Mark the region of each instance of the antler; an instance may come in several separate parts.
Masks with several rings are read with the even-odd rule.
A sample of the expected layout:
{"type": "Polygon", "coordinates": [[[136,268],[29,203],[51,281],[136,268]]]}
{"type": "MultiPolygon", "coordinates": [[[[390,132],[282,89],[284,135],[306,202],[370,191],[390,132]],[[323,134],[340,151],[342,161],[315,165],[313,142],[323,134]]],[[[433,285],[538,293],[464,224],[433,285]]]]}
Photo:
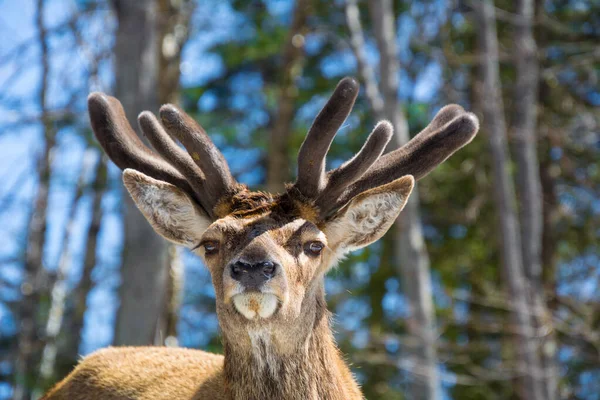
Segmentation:
{"type": "Polygon", "coordinates": [[[325,158],[335,134],[350,113],[358,93],[358,84],[353,78],[344,78],[338,85],[328,102],[316,118],[301,147],[298,158],[298,179],[292,188],[313,201],[319,210],[321,218],[325,218],[341,208],[357,195],[367,190],[390,182],[405,175],[412,175],[417,179],[422,178],[459,149],[470,142],[476,134],[479,128],[477,117],[457,105],[449,105],[441,109],[428,126],[402,147],[382,156],[382,152],[391,138],[393,129],[390,123],[386,121],[379,122],[360,151],[353,158],[334,170],[325,173],[325,158]]]}
{"type": "Polygon", "coordinates": [[[167,132],[151,112],[145,111],[139,115],[138,120],[141,129],[159,155],[147,147],[143,143],[133,130],[128,122],[121,104],[116,98],[97,92],[88,96],[88,106],[92,128],[101,145],[109,156],[121,169],[132,168],[157,179],[173,184],[192,196],[211,217],[215,217],[214,210],[215,206],[222,198],[233,195],[244,188],[234,180],[224,158],[202,128],[186,114],[173,105],[165,105],[160,110],[160,115],[167,132]],[[179,140],[186,147],[187,153],[176,144],[173,137],[179,140]]]}
{"type": "MultiPolygon", "coordinates": [[[[403,147],[381,156],[392,136],[393,126],[385,120],[378,123],[359,152],[351,159],[336,169],[325,173],[325,159],[335,134],[350,113],[358,94],[358,84],[353,78],[343,78],[329,100],[316,118],[301,147],[298,158],[298,178],[290,191],[314,203],[319,209],[320,218],[326,218],[345,205],[355,196],[374,187],[381,186],[405,175],[412,175],[418,180],[473,139],[478,130],[478,120],[473,114],[465,112],[459,105],[450,105],[441,109],[429,125],[403,147]]],[[[130,126],[119,100],[101,93],[92,93],[88,99],[90,117],[93,130],[101,145],[112,160],[122,169],[132,168],[155,178],[175,185],[193,197],[212,218],[218,217],[215,206],[223,199],[232,197],[246,188],[235,181],[224,158],[203,129],[189,116],[173,105],[165,105],[160,110],[162,125],[150,111],[142,112],[138,118],[139,125],[158,154],[146,147],[130,126]],[[175,139],[182,143],[187,153],[176,144],[175,139]]]]}

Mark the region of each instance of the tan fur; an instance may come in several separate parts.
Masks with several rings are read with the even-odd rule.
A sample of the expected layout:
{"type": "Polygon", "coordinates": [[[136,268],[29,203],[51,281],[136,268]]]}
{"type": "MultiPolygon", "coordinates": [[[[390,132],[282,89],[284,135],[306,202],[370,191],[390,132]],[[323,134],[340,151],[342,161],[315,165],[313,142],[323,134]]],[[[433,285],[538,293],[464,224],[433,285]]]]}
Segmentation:
{"type": "Polygon", "coordinates": [[[223,357],[197,350],[159,347],[123,347],[102,349],[84,358],[71,374],[47,394],[43,399],[62,400],[90,400],[99,399],[106,400],[137,399],[141,400],[204,399],[216,400],[225,399],[223,371],[223,357]]]}
{"type": "Polygon", "coordinates": [[[151,399],[212,400],[296,400],[358,400],[364,397],[336,346],[330,326],[330,315],[326,305],[323,275],[347,252],[378,240],[389,228],[404,206],[415,182],[410,175],[359,195],[334,216],[325,221],[318,221],[314,206],[288,194],[277,196],[247,192],[227,205],[221,205],[220,213],[227,207],[229,214],[215,221],[201,235],[196,230],[208,217],[199,207],[190,207],[190,198],[172,185],[160,182],[137,172],[127,172],[125,179],[131,195],[156,230],[168,239],[190,246],[208,241],[220,244],[218,252],[207,255],[201,245],[198,250],[210,272],[215,290],[217,315],[223,333],[224,357],[194,350],[163,348],[112,348],[99,351],[83,359],[73,372],[46,395],[45,400],[147,400],[151,399]],[[278,265],[278,273],[262,284],[259,292],[248,292],[232,277],[230,265],[239,260],[252,263],[270,260],[278,265]],[[326,245],[318,256],[307,251],[307,246],[316,240],[326,245]]]}

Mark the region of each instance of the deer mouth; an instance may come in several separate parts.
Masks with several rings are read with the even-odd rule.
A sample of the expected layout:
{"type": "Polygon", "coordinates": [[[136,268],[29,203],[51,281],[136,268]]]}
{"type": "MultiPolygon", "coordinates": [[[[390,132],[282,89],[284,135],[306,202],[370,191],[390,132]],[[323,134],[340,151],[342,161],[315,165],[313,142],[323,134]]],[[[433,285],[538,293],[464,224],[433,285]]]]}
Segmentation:
{"type": "Polygon", "coordinates": [[[265,319],[270,317],[274,314],[278,307],[279,302],[278,298],[275,294],[256,292],[246,292],[236,295],[232,298],[235,309],[246,318],[250,320],[261,318],[265,319]]]}

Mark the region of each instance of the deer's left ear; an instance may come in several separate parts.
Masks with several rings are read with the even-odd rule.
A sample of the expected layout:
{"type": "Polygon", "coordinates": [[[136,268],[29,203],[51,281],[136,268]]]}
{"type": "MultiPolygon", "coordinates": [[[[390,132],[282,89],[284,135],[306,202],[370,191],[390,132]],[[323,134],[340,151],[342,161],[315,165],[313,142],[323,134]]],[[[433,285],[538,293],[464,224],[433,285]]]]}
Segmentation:
{"type": "Polygon", "coordinates": [[[414,186],[414,178],[410,175],[406,175],[392,182],[369,190],[360,194],[353,199],[321,228],[327,237],[330,248],[340,255],[366,246],[378,240],[384,235],[394,222],[404,207],[414,186]]]}

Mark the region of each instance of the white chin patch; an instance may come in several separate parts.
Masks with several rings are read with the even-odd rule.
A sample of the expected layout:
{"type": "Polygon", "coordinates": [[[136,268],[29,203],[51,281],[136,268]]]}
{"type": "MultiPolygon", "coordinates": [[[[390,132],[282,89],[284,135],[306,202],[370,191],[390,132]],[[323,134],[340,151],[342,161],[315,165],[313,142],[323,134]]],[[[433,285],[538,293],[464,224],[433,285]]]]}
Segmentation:
{"type": "Polygon", "coordinates": [[[248,319],[252,320],[258,316],[262,318],[269,318],[276,310],[278,301],[276,296],[272,294],[254,293],[243,293],[234,296],[232,300],[236,309],[239,312],[248,319]]]}

